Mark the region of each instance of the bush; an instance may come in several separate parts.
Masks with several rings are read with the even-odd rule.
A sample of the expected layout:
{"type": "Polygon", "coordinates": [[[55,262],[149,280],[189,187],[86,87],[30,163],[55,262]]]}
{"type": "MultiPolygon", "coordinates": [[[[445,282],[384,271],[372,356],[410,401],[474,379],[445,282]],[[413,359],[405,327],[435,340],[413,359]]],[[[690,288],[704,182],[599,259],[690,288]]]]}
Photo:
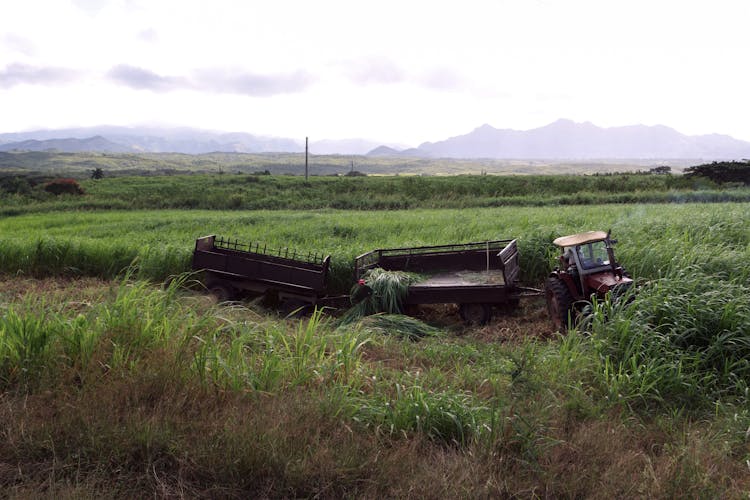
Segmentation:
{"type": "Polygon", "coordinates": [[[10,176],[6,177],[0,177],[0,190],[4,191],[11,194],[19,194],[26,195],[31,193],[31,189],[32,187],[27,178],[20,176],[10,176]]]}
{"type": "Polygon", "coordinates": [[[65,194],[80,195],[84,194],[83,188],[79,185],[77,181],[71,178],[62,178],[53,180],[48,183],[44,186],[45,191],[49,192],[55,195],[65,194]]]}
{"type": "Polygon", "coordinates": [[[690,178],[698,177],[707,178],[719,184],[728,183],[741,183],[744,185],[750,185],[750,161],[745,160],[741,162],[736,161],[726,162],[716,162],[689,167],[684,171],[685,177],[690,178]]]}

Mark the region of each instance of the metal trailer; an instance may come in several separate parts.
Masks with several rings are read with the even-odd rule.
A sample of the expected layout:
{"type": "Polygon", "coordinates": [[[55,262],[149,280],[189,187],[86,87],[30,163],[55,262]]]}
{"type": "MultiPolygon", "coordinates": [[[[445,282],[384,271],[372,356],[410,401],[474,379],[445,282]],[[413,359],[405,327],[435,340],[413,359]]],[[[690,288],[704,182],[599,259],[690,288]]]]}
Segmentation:
{"type": "Polygon", "coordinates": [[[279,301],[285,309],[295,309],[300,306],[311,305],[330,305],[343,298],[326,296],[331,256],[314,253],[301,253],[288,249],[270,249],[260,244],[248,244],[214,235],[210,235],[196,239],[192,263],[192,270],[205,272],[205,286],[220,300],[231,300],[244,293],[263,295],[279,301]]]}
{"type": "Polygon", "coordinates": [[[485,324],[490,320],[495,307],[508,311],[517,308],[521,297],[539,295],[540,291],[518,286],[520,270],[516,239],[468,243],[464,244],[402,248],[378,249],[361,255],[355,259],[355,277],[360,280],[368,270],[378,267],[387,270],[407,271],[424,275],[424,279],[410,286],[405,301],[406,305],[458,303],[461,316],[468,323],[485,324]]]}

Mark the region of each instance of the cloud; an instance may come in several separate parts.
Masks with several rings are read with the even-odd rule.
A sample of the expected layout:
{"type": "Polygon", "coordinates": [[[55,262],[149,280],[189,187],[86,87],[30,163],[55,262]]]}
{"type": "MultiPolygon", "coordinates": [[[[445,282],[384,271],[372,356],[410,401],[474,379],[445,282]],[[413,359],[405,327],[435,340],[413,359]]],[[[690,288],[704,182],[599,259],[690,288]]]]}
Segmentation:
{"type": "Polygon", "coordinates": [[[111,80],[122,85],[139,90],[150,90],[160,92],[175,90],[182,88],[189,87],[189,82],[179,77],[163,76],[149,70],[142,68],[123,64],[111,68],[107,73],[107,77],[111,80]]]}
{"type": "Polygon", "coordinates": [[[32,66],[20,63],[15,63],[7,66],[4,70],[0,70],[0,88],[9,88],[22,84],[43,85],[65,83],[72,81],[77,77],[78,72],[69,68],[53,67],[42,67],[32,66]]]}
{"type": "Polygon", "coordinates": [[[145,29],[140,31],[137,35],[140,40],[146,42],[150,43],[154,43],[158,41],[159,37],[157,31],[152,28],[148,28],[150,29],[145,29]]]}
{"type": "Polygon", "coordinates": [[[419,83],[428,88],[439,90],[464,90],[470,87],[470,84],[458,73],[447,68],[438,68],[427,71],[419,77],[419,83]]]}
{"type": "Polygon", "coordinates": [[[111,81],[132,88],[140,90],[149,90],[157,92],[167,92],[177,90],[195,90],[215,93],[234,94],[265,97],[274,95],[300,92],[309,86],[314,80],[312,76],[303,71],[285,74],[262,74],[222,69],[203,69],[194,71],[190,77],[174,76],[165,76],[143,68],[127,65],[118,65],[108,71],[107,76],[111,81]]]}
{"type": "Polygon", "coordinates": [[[345,76],[353,83],[359,85],[367,85],[371,84],[390,85],[410,83],[433,90],[446,91],[468,90],[473,86],[461,74],[449,68],[430,68],[423,71],[405,69],[388,59],[371,57],[353,61],[347,61],[340,64],[344,69],[345,76]]]}
{"type": "Polygon", "coordinates": [[[26,38],[13,34],[6,34],[2,37],[2,41],[5,46],[15,51],[27,56],[31,56],[35,55],[37,51],[34,42],[26,38]]]}
{"type": "Polygon", "coordinates": [[[360,84],[391,84],[400,83],[406,80],[407,76],[403,69],[388,59],[370,57],[355,61],[350,61],[343,63],[346,75],[355,83],[360,84]]]}
{"type": "Polygon", "coordinates": [[[100,12],[109,2],[102,0],[72,0],[73,4],[80,9],[90,14],[96,14],[100,12]]]}
{"type": "Polygon", "coordinates": [[[285,74],[262,74],[246,72],[232,72],[225,70],[200,70],[195,73],[195,84],[199,89],[221,93],[229,93],[253,96],[270,96],[280,94],[296,93],[305,90],[315,79],[307,72],[301,71],[285,74]]]}

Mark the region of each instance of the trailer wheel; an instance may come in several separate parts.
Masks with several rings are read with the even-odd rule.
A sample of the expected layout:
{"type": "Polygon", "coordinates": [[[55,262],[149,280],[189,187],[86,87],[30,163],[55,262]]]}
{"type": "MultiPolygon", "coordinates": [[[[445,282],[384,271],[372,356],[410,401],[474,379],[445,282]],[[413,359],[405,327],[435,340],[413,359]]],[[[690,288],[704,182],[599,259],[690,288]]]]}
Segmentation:
{"type": "Polygon", "coordinates": [[[548,313],[553,325],[558,331],[565,332],[567,329],[573,313],[573,299],[565,283],[556,277],[551,277],[547,279],[545,290],[545,296],[547,304],[548,313]]]}
{"type": "Polygon", "coordinates": [[[215,297],[218,302],[223,302],[230,301],[236,298],[236,291],[231,285],[227,285],[218,283],[210,285],[209,290],[210,294],[215,297]]]}
{"type": "Polygon", "coordinates": [[[297,299],[284,299],[280,306],[280,311],[283,316],[288,319],[293,319],[300,318],[308,314],[312,311],[314,306],[309,302],[304,301],[297,299]]]}
{"type": "Polygon", "coordinates": [[[459,305],[459,313],[461,318],[469,325],[485,325],[490,321],[492,314],[492,309],[491,305],[484,303],[464,303],[459,305]]]}
{"type": "Polygon", "coordinates": [[[502,303],[498,304],[498,308],[501,313],[506,314],[511,314],[515,312],[519,309],[520,305],[520,298],[514,298],[502,303]]]}

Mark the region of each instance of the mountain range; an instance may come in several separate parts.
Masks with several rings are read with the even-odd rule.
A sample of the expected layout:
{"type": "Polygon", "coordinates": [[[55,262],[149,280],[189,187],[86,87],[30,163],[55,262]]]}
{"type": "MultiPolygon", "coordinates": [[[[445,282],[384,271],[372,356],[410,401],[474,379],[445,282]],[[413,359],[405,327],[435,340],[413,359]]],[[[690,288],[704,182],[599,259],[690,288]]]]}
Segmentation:
{"type": "Polygon", "coordinates": [[[545,126],[525,131],[495,128],[485,124],[467,134],[432,143],[423,143],[416,149],[432,157],[467,158],[560,159],[642,159],[651,158],[732,159],[750,157],[750,142],[740,141],[729,136],[716,134],[693,136],[687,136],[663,125],[649,126],[638,125],[606,128],[602,128],[588,122],[582,123],[562,119],[545,126]]]}
{"type": "MultiPolygon", "coordinates": [[[[662,125],[650,126],[638,125],[603,128],[588,122],[580,123],[562,119],[545,126],[529,130],[498,129],[485,124],[466,134],[435,142],[426,142],[413,149],[391,144],[383,145],[362,139],[324,140],[309,143],[312,154],[339,154],[390,157],[455,158],[524,159],[735,159],[750,158],[750,143],[719,134],[688,136],[662,125]]],[[[216,152],[260,153],[273,152],[304,152],[304,143],[295,139],[260,136],[240,132],[230,133],[184,128],[138,128],[103,126],[84,128],[48,130],[0,134],[0,151],[39,151],[52,150],[64,152],[92,151],[118,153],[136,152],[174,152],[192,154],[216,152]]]]}
{"type": "Polygon", "coordinates": [[[266,152],[304,152],[304,144],[291,139],[259,136],[240,132],[231,133],[210,131],[188,128],[126,127],[109,126],[34,131],[28,132],[0,134],[0,151],[25,150],[41,151],[54,150],[65,152],[95,151],[104,152],[144,152],[163,153],[168,152],[194,154],[217,152],[261,153],[266,152]]]}

